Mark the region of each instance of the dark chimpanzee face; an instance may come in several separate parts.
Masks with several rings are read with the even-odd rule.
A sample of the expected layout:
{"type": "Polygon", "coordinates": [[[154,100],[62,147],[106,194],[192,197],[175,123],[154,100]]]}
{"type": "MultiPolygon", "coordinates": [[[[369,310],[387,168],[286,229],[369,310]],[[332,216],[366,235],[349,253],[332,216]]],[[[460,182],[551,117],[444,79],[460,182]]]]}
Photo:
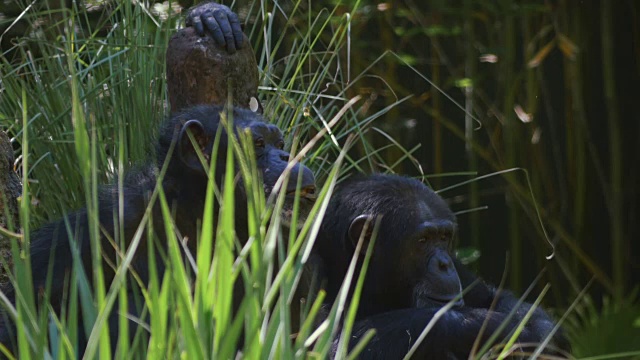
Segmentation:
{"type": "MultiPolygon", "coordinates": [[[[368,221],[372,224],[365,231],[364,238],[366,242],[372,235],[371,230],[376,219],[380,218],[380,226],[377,236],[363,291],[362,299],[376,299],[377,305],[376,311],[386,311],[399,308],[439,306],[457,298],[461,293],[461,284],[450,253],[453,238],[457,230],[456,219],[444,201],[428,187],[416,180],[398,176],[384,175],[375,175],[361,180],[349,181],[335,196],[343,197],[337,207],[331,211],[350,213],[351,218],[347,238],[350,243],[347,249],[354,249],[368,221]]],[[[461,299],[456,301],[459,306],[463,304],[461,299]]]]}
{"type": "MultiPolygon", "coordinates": [[[[234,124],[236,128],[236,134],[241,131],[249,131],[253,140],[257,167],[261,173],[266,197],[271,194],[278,180],[288,166],[290,154],[284,150],[285,145],[282,133],[275,125],[265,123],[261,117],[247,110],[235,109],[234,114],[234,124]]],[[[200,115],[194,119],[184,121],[179,136],[179,156],[183,165],[199,177],[205,178],[206,175],[193,145],[197,145],[207,161],[212,153],[213,144],[219,121],[219,115],[210,113],[222,111],[217,107],[195,107],[187,115],[200,115]]],[[[286,193],[286,197],[282,212],[282,219],[285,224],[290,225],[296,189],[300,190],[299,223],[295,226],[300,226],[306,218],[315,200],[315,179],[310,169],[301,164],[296,164],[291,167],[288,182],[281,187],[286,193]]],[[[226,137],[222,136],[218,151],[218,158],[216,162],[216,176],[218,183],[225,170],[224,162],[227,145],[226,137]]],[[[236,195],[244,196],[244,191],[241,185],[236,195]]]]}
{"type": "MultiPolygon", "coordinates": [[[[258,168],[262,171],[265,193],[269,197],[278,179],[286,169],[291,155],[284,150],[285,145],[282,133],[275,125],[261,122],[251,122],[248,126],[251,132],[254,142],[258,168]]],[[[307,217],[316,198],[315,193],[315,181],[312,171],[305,166],[298,163],[292,167],[286,187],[282,187],[286,193],[285,203],[282,210],[282,219],[285,225],[291,226],[291,220],[296,190],[299,183],[300,199],[297,227],[301,227],[307,217]]]]}
{"type": "MultiPolygon", "coordinates": [[[[461,292],[461,284],[452,259],[450,255],[450,251],[456,228],[455,219],[446,214],[437,214],[424,197],[416,200],[416,209],[409,215],[407,233],[401,237],[400,244],[405,255],[403,259],[405,265],[403,270],[412,292],[413,305],[417,307],[428,307],[434,303],[439,304],[446,303],[455,299],[461,292]]],[[[432,193],[431,199],[433,203],[436,195],[432,193]]]]}

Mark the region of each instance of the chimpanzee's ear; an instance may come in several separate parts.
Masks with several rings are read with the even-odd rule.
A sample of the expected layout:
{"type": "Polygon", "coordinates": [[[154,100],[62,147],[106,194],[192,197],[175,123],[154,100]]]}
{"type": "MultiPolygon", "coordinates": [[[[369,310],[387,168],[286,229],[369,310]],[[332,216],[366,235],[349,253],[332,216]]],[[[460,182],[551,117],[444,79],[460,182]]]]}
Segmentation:
{"type": "Polygon", "coordinates": [[[374,226],[375,225],[374,216],[366,214],[357,216],[351,223],[349,229],[349,237],[354,248],[356,248],[358,243],[361,236],[364,236],[364,241],[362,251],[366,251],[367,247],[372,235],[374,226]]]}
{"type": "Polygon", "coordinates": [[[197,153],[196,147],[206,156],[205,152],[206,146],[209,140],[204,128],[201,122],[197,120],[189,120],[181,128],[178,140],[178,154],[182,162],[188,167],[194,170],[202,170],[202,166],[197,153]]]}

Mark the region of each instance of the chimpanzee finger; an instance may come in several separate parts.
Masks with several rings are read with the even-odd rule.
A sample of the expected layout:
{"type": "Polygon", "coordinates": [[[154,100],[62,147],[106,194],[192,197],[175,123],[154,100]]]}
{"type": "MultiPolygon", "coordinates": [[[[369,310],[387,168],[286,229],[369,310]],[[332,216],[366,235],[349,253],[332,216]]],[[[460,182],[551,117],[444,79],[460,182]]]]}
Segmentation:
{"type": "Polygon", "coordinates": [[[236,49],[235,45],[234,38],[229,21],[227,13],[221,10],[214,10],[213,15],[217,21],[223,34],[226,41],[227,51],[231,54],[235,53],[236,49]]]}
{"type": "Polygon", "coordinates": [[[190,22],[187,23],[187,26],[193,26],[196,32],[199,36],[204,36],[204,30],[202,22],[200,18],[198,17],[193,17],[190,22]]]}
{"type": "Polygon", "coordinates": [[[233,35],[235,39],[235,44],[237,49],[241,49],[243,45],[244,36],[242,28],[239,20],[237,15],[233,12],[228,15],[233,35]]]}
{"type": "Polygon", "coordinates": [[[214,16],[214,11],[206,11],[202,16],[204,24],[218,45],[224,47],[226,44],[225,38],[217,20],[214,16]]]}

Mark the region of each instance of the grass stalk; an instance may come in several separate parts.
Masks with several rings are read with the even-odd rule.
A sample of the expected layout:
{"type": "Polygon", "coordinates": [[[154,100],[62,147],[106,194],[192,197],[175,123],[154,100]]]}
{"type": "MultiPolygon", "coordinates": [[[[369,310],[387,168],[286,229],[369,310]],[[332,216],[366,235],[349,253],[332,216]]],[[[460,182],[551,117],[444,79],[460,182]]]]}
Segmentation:
{"type": "MultiPolygon", "coordinates": [[[[517,166],[520,150],[518,124],[517,119],[513,111],[514,107],[518,81],[514,72],[516,57],[515,51],[517,47],[516,36],[516,16],[512,10],[513,0],[501,0],[501,6],[504,10],[504,33],[505,53],[502,63],[503,71],[502,81],[505,89],[502,113],[503,117],[504,145],[504,168],[512,168],[517,166]]],[[[520,217],[519,211],[509,211],[508,218],[508,231],[510,263],[510,287],[518,292],[521,288],[521,275],[522,257],[520,217]]],[[[507,194],[510,203],[515,204],[516,200],[510,190],[507,194]]]]}
{"type": "MultiPolygon", "coordinates": [[[[474,112],[474,84],[473,79],[475,78],[477,69],[477,58],[474,46],[475,41],[473,16],[472,12],[474,3],[470,0],[465,0],[464,5],[464,30],[466,35],[465,54],[465,78],[471,79],[470,84],[464,88],[465,102],[465,148],[468,161],[468,170],[472,172],[478,171],[478,161],[476,153],[472,149],[471,144],[474,138],[474,134],[475,120],[471,117],[474,112]]],[[[470,244],[477,249],[480,245],[480,214],[477,212],[473,212],[468,215],[470,244]]],[[[468,197],[468,205],[470,209],[477,209],[480,205],[480,201],[477,181],[469,184],[468,197]]],[[[434,108],[434,112],[438,113],[438,110],[434,108]]],[[[437,121],[438,125],[441,122],[437,121]]]]}
{"type": "Polygon", "coordinates": [[[602,51],[604,90],[604,95],[606,103],[607,115],[609,155],[609,189],[610,232],[611,254],[612,274],[615,298],[619,301],[622,297],[624,286],[626,281],[624,261],[627,257],[625,254],[623,190],[623,175],[624,171],[622,145],[622,130],[619,119],[616,86],[613,42],[614,38],[613,31],[613,3],[605,1],[601,3],[601,23],[602,51]]]}

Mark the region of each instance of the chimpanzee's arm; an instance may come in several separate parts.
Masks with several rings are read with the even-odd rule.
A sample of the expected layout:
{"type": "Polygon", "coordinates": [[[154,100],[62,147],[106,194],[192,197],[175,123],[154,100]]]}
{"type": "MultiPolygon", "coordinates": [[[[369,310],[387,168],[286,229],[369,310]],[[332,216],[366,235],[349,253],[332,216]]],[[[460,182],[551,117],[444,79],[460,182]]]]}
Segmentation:
{"type": "MultiPolygon", "coordinates": [[[[502,323],[506,321],[506,314],[480,309],[462,308],[457,310],[451,309],[439,318],[420,345],[413,358],[420,359],[467,359],[485,321],[486,327],[483,332],[480,341],[481,346],[485,344],[502,323]]],[[[394,311],[372,316],[356,323],[352,333],[349,348],[353,349],[369,329],[376,329],[376,333],[360,355],[360,359],[391,359],[402,358],[416,342],[422,332],[433,318],[438,309],[411,308],[394,311]]],[[[491,344],[496,344],[505,341],[505,337],[518,325],[517,321],[510,320],[491,344]]],[[[536,342],[540,340],[529,329],[525,328],[518,338],[522,342],[536,342]]],[[[339,340],[335,340],[333,352],[335,353],[339,340]]]]}
{"type": "MultiPolygon", "coordinates": [[[[464,307],[489,309],[495,301],[493,311],[507,315],[515,308],[517,308],[511,318],[517,322],[522,321],[530,309],[532,305],[526,302],[522,302],[518,305],[519,300],[512,292],[503,289],[499,291],[495,286],[487,283],[476,275],[462,264],[458,259],[454,259],[454,261],[463,289],[469,288],[464,297],[464,307]]],[[[544,340],[551,331],[555,325],[555,321],[541,308],[539,307],[534,310],[532,315],[526,324],[526,328],[539,338],[538,342],[544,340]]],[[[570,347],[568,342],[561,331],[554,335],[553,344],[563,349],[568,351],[570,347]]]]}
{"type": "MultiPolygon", "coordinates": [[[[32,275],[34,290],[41,293],[45,290],[47,279],[51,275],[51,286],[49,290],[50,301],[55,308],[63,297],[64,291],[65,278],[70,276],[73,265],[72,243],[64,218],[46,225],[31,234],[31,246],[30,251],[32,275]]],[[[73,238],[76,242],[73,246],[76,246],[82,260],[89,265],[91,258],[88,223],[86,211],[82,210],[67,216],[68,222],[73,238]]]]}
{"type": "MultiPolygon", "coordinates": [[[[59,307],[65,291],[65,278],[70,275],[73,261],[69,239],[64,221],[64,219],[45,225],[31,234],[30,256],[33,287],[37,301],[40,300],[47,284],[47,279],[51,276],[51,284],[48,295],[51,304],[55,307],[59,307]],[[55,263],[50,265],[51,261],[55,263]]],[[[0,343],[11,349],[15,338],[16,330],[14,322],[10,320],[7,313],[0,312],[0,343]]],[[[80,225],[78,229],[81,234],[80,238],[88,238],[86,223],[86,212],[81,210],[78,214],[73,214],[68,217],[71,228],[76,228],[76,224],[80,225]],[[85,224],[84,228],[80,224],[85,224]]],[[[18,298],[16,291],[10,283],[1,289],[15,307],[18,298]]],[[[81,253],[87,253],[90,260],[89,250],[80,249],[81,253]]],[[[88,249],[89,241],[78,245],[84,245],[88,249]]],[[[1,311],[4,306],[0,306],[1,311]]]]}
{"type": "Polygon", "coordinates": [[[237,49],[241,49],[243,45],[244,36],[240,22],[237,15],[226,6],[212,2],[205,2],[190,9],[186,17],[186,25],[193,27],[200,36],[204,36],[206,32],[210,33],[213,38],[219,46],[226,47],[228,52],[232,54],[236,52],[237,49]]]}

